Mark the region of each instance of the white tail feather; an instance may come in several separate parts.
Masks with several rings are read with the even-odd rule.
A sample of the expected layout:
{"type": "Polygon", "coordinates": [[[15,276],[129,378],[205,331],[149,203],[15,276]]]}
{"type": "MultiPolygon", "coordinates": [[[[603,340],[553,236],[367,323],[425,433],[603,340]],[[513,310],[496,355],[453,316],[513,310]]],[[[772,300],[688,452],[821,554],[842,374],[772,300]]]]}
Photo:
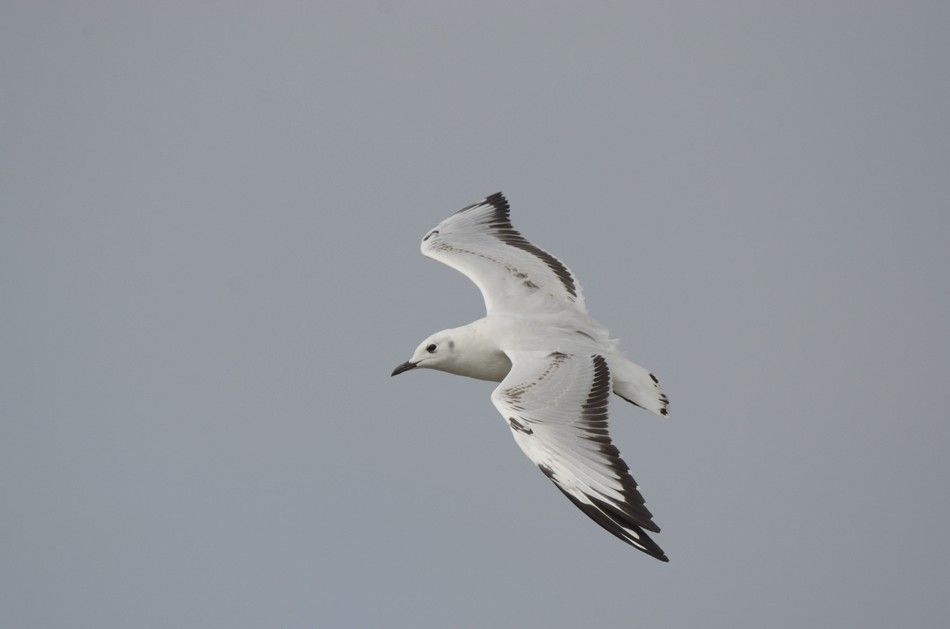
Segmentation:
{"type": "Polygon", "coordinates": [[[667,417],[669,413],[669,401],[662,389],[657,378],[649,371],[643,367],[627,359],[617,352],[609,359],[609,366],[613,381],[612,384],[613,392],[630,402],[663,417],[667,417]]]}

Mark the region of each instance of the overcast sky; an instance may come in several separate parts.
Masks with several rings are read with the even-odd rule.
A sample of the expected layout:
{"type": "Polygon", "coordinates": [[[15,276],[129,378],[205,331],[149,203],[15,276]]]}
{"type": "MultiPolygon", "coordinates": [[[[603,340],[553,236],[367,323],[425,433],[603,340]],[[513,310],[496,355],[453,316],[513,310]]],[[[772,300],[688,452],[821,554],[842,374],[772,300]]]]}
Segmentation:
{"type": "Polygon", "coordinates": [[[621,626],[645,628],[945,627],[950,616],[947,478],[950,333],[950,43],[950,8],[942,2],[684,3],[170,3],[5,1],[0,6],[0,621],[3,627],[621,626]],[[463,276],[419,255],[418,240],[446,215],[499,189],[507,193],[517,228],[570,265],[584,285],[589,307],[635,359],[660,375],[673,405],[666,421],[621,402],[611,404],[613,435],[663,531],[656,538],[672,561],[664,565],[610,537],[570,504],[521,453],[489,399],[493,384],[429,371],[388,377],[427,334],[483,316],[480,295],[463,276]]]}

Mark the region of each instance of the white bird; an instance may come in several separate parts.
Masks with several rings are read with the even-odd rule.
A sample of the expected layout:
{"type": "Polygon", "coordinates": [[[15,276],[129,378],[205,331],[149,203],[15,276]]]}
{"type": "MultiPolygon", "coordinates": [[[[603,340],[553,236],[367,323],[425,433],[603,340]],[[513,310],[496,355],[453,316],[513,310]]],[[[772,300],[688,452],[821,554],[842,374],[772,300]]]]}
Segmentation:
{"type": "Polygon", "coordinates": [[[519,447],[564,494],[588,516],[619,539],[664,562],[669,559],[645,531],[659,532],[634,479],[608,434],[608,398],[611,390],[627,401],[665,417],[668,413],[668,401],[653,373],[625,358],[605,328],[588,314],[579,283],[571,271],[556,258],[527,241],[510,223],[508,202],[500,192],[455,213],[427,233],[421,242],[421,253],[460,271],[476,284],[483,296],[488,315],[467,325],[435,333],[421,342],[410,360],[393,369],[392,376],[419,367],[502,383],[492,392],[491,401],[508,424],[519,447]]]}

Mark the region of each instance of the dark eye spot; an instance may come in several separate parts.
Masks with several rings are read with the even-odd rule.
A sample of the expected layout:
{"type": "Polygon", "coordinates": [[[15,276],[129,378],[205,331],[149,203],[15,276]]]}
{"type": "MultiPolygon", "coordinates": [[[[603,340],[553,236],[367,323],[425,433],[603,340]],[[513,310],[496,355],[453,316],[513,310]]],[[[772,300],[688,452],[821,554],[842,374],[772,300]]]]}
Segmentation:
{"type": "Polygon", "coordinates": [[[426,351],[430,353],[435,353],[435,352],[437,348],[436,344],[431,344],[427,346],[426,351]]]}

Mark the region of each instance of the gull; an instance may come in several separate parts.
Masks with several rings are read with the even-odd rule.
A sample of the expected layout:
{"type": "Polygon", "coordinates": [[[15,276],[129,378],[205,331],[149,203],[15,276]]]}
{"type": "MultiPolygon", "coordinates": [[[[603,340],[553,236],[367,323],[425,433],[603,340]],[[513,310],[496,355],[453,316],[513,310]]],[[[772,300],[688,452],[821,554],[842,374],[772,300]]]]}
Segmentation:
{"type": "Polygon", "coordinates": [[[608,399],[611,391],[628,402],[662,416],[668,416],[668,401],[655,375],[624,357],[604,326],[588,314],[581,288],[574,274],[555,257],[526,240],[511,224],[509,203],[500,191],[457,212],[426,233],[421,244],[421,253],[461,272],[474,282],[483,296],[487,316],[466,325],[434,333],[417,346],[410,360],[394,368],[392,376],[421,367],[499,383],[490,400],[507,423],[519,448],[579,509],[614,536],[665,563],[669,558],[645,531],[659,532],[635,481],[608,433],[608,399]]]}

